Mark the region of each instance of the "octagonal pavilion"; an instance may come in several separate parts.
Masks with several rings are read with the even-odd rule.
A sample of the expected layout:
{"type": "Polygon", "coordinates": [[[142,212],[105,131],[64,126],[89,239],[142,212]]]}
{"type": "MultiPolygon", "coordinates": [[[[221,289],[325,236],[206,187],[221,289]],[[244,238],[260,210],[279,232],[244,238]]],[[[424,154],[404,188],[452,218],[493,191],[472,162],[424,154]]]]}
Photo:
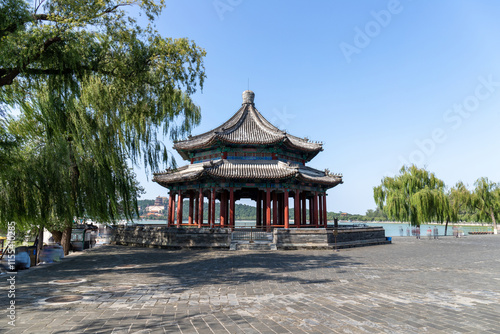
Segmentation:
{"type": "Polygon", "coordinates": [[[191,163],[176,169],[154,174],[153,181],[169,189],[169,198],[167,218],[168,226],[217,227],[235,228],[235,201],[242,199],[250,199],[256,202],[256,218],[255,227],[275,228],[310,227],[323,228],[327,226],[327,207],[326,202],[327,190],[343,183],[342,175],[318,170],[305,165],[323,149],[321,144],[291,135],[277,128],[264,118],[254,105],[254,93],[248,90],[243,93],[243,102],[241,108],[227,121],[211,131],[175,143],[174,147],[183,158],[191,163]],[[182,222],[183,201],[189,199],[189,217],[187,223],[182,222]],[[220,203],[220,215],[216,216],[215,204],[217,199],[220,203]],[[208,219],[203,220],[204,205],[208,205],[208,219]],[[294,220],[290,221],[290,210],[293,210],[294,220]]]}

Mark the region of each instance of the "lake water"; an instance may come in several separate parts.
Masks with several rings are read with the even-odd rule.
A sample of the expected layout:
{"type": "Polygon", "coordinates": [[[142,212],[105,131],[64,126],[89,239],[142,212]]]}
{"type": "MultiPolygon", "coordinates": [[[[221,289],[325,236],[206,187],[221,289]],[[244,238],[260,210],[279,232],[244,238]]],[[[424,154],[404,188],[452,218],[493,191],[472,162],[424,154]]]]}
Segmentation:
{"type": "MultiPolygon", "coordinates": [[[[400,236],[400,227],[403,227],[403,235],[407,236],[407,228],[410,228],[410,236],[412,228],[408,224],[396,223],[385,223],[371,222],[339,222],[339,225],[365,224],[369,226],[382,226],[385,230],[385,235],[389,237],[396,236],[400,236]]],[[[466,235],[472,231],[492,231],[492,226],[479,226],[481,225],[474,226],[458,226],[461,231],[466,235]]],[[[425,224],[420,227],[421,233],[421,237],[427,237],[427,230],[429,227],[432,229],[437,226],[439,235],[444,235],[445,225],[425,225],[425,224]]],[[[162,224],[166,225],[166,221],[162,220],[139,220],[134,222],[138,224],[162,224]]],[[[236,227],[251,227],[255,226],[255,221],[236,221],[236,227]]],[[[448,226],[447,235],[453,235],[453,225],[449,224],[448,226]]],[[[186,220],[182,223],[188,223],[186,220]]]]}
{"type": "MultiPolygon", "coordinates": [[[[367,225],[372,226],[382,226],[386,232],[386,236],[400,236],[400,228],[403,227],[403,235],[407,237],[407,229],[408,227],[411,235],[412,228],[408,224],[394,223],[366,223],[367,225]]],[[[471,232],[488,231],[492,231],[492,226],[490,225],[483,226],[479,225],[457,225],[459,232],[463,232],[464,236],[471,232]]],[[[420,228],[421,237],[427,236],[427,231],[429,228],[434,229],[435,226],[437,226],[439,235],[443,237],[445,230],[445,224],[428,225],[422,224],[420,228]]],[[[449,236],[453,235],[453,225],[449,223],[447,231],[447,235],[449,236]]]]}

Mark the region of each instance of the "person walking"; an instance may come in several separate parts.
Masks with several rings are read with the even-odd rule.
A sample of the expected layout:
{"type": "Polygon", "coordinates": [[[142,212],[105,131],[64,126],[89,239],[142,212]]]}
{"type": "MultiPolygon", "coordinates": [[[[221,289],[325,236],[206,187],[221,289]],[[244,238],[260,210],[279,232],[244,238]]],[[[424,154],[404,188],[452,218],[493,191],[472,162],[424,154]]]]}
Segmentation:
{"type": "Polygon", "coordinates": [[[415,230],[416,238],[416,239],[420,239],[420,228],[418,225],[415,230]]]}
{"type": "Polygon", "coordinates": [[[434,239],[438,239],[438,234],[439,232],[437,226],[435,226],[434,229],[434,239]]]}

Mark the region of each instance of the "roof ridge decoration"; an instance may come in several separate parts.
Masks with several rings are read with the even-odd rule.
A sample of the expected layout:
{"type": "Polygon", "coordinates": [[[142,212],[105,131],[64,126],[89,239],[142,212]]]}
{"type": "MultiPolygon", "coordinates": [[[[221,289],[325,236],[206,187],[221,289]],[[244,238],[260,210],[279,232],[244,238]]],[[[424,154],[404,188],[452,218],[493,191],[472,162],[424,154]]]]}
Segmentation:
{"type": "Polygon", "coordinates": [[[219,166],[223,163],[223,159],[219,159],[217,160],[213,160],[207,161],[203,163],[203,168],[211,168],[219,166]]]}

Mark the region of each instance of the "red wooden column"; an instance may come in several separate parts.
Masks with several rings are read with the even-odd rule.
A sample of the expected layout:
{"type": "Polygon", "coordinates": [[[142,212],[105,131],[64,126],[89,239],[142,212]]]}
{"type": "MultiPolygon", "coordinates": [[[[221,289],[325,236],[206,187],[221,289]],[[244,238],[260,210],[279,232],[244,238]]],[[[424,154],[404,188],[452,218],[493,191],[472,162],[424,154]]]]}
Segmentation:
{"type": "Polygon", "coordinates": [[[173,206],[172,208],[173,191],[170,191],[169,198],[168,208],[167,223],[168,227],[170,227],[172,223],[171,217],[172,219],[172,214],[173,206]]]}
{"type": "Polygon", "coordinates": [[[198,205],[199,209],[199,218],[198,225],[200,228],[203,224],[203,205],[204,201],[203,190],[201,187],[199,190],[199,201],[198,205]]]}
{"type": "Polygon", "coordinates": [[[229,226],[230,216],[230,194],[228,190],[226,193],[226,222],[225,220],[226,226],[229,226]]]}
{"type": "Polygon", "coordinates": [[[258,228],[261,224],[261,216],[262,206],[261,195],[261,191],[259,190],[257,190],[256,209],[256,225],[258,228]]]}
{"type": "Polygon", "coordinates": [[[277,203],[277,196],[276,189],[273,193],[273,205],[272,209],[273,213],[273,225],[276,225],[277,223],[277,216],[278,212],[277,203]]]}
{"type": "Polygon", "coordinates": [[[211,203],[213,197],[211,191],[210,191],[207,197],[208,201],[208,210],[207,222],[210,228],[211,226],[212,228],[211,216],[212,204],[211,206],[212,201],[211,203]]]}
{"type": "Polygon", "coordinates": [[[303,191],[302,198],[302,225],[306,225],[307,215],[306,197],[306,193],[304,192],[303,191]]]}
{"type": "Polygon", "coordinates": [[[227,194],[225,190],[222,190],[221,196],[220,213],[220,227],[224,227],[227,222],[227,194]]]}
{"type": "Polygon", "coordinates": [[[193,224],[193,208],[194,196],[191,190],[189,193],[189,215],[188,222],[189,224],[193,224]]]}
{"type": "Polygon", "coordinates": [[[314,207],[313,203],[314,193],[313,194],[309,199],[309,224],[312,225],[314,224],[314,207]]]}
{"type": "Polygon", "coordinates": [[[179,196],[177,204],[177,227],[180,227],[181,223],[182,224],[183,206],[183,196],[181,192],[179,190],[179,196]]]}
{"type": "Polygon", "coordinates": [[[232,186],[230,189],[230,196],[229,200],[230,200],[229,219],[229,226],[233,228],[235,227],[235,204],[234,193],[234,189],[232,186]]]}
{"type": "Polygon", "coordinates": [[[288,189],[285,189],[284,196],[284,226],[287,230],[289,227],[289,196],[288,189]]]}
{"type": "Polygon", "coordinates": [[[211,209],[211,217],[209,217],[210,223],[210,227],[214,227],[215,225],[215,203],[216,199],[215,188],[212,188],[211,191],[211,203],[210,201],[211,209]]]}
{"type": "Polygon", "coordinates": [[[199,205],[199,199],[197,195],[196,197],[196,192],[194,191],[193,190],[194,202],[195,211],[194,216],[194,220],[195,224],[197,224],[200,229],[201,227],[201,225],[199,219],[199,208],[198,203],[199,205]]]}
{"type": "Polygon", "coordinates": [[[266,225],[266,191],[261,191],[261,205],[262,209],[260,226],[263,227],[266,225]]]}
{"type": "Polygon", "coordinates": [[[318,193],[314,191],[312,201],[314,209],[313,212],[313,223],[315,227],[318,227],[318,193]]]}
{"type": "Polygon", "coordinates": [[[277,224],[280,225],[284,225],[283,218],[284,218],[283,213],[284,213],[283,204],[283,199],[282,194],[278,193],[277,196],[277,209],[278,207],[277,214],[277,224]]]}
{"type": "Polygon", "coordinates": [[[269,230],[271,223],[271,194],[270,188],[267,188],[266,191],[266,206],[265,204],[266,212],[266,226],[269,230]]]}
{"type": "Polygon", "coordinates": [[[285,219],[284,214],[285,197],[284,193],[280,195],[281,202],[281,206],[282,208],[280,212],[281,212],[281,215],[279,219],[280,220],[280,224],[284,225],[285,223],[284,224],[285,219]]]}
{"type": "Polygon", "coordinates": [[[327,212],[326,191],[323,195],[323,203],[324,219],[324,226],[327,227],[328,218],[327,217],[327,212]]]}
{"type": "Polygon", "coordinates": [[[300,216],[301,218],[300,211],[300,192],[297,188],[295,191],[294,204],[294,221],[295,227],[300,227],[300,216]]]}
{"type": "Polygon", "coordinates": [[[207,221],[208,227],[211,227],[212,225],[211,220],[212,222],[212,189],[209,189],[208,192],[207,198],[208,202],[207,213],[207,221]]]}
{"type": "Polygon", "coordinates": [[[172,211],[171,222],[171,226],[175,226],[176,222],[176,212],[177,208],[176,206],[177,194],[175,191],[173,194],[172,211]]]}
{"type": "Polygon", "coordinates": [[[320,192],[317,196],[319,207],[319,213],[318,226],[322,226],[323,224],[323,206],[322,195],[320,192]]]}
{"type": "Polygon", "coordinates": [[[224,225],[226,228],[229,224],[229,191],[226,190],[225,195],[225,209],[224,214],[225,218],[224,225]]]}
{"type": "Polygon", "coordinates": [[[220,223],[221,227],[227,225],[227,216],[226,195],[227,197],[225,190],[223,190],[221,194],[221,198],[220,215],[220,223]]]}

